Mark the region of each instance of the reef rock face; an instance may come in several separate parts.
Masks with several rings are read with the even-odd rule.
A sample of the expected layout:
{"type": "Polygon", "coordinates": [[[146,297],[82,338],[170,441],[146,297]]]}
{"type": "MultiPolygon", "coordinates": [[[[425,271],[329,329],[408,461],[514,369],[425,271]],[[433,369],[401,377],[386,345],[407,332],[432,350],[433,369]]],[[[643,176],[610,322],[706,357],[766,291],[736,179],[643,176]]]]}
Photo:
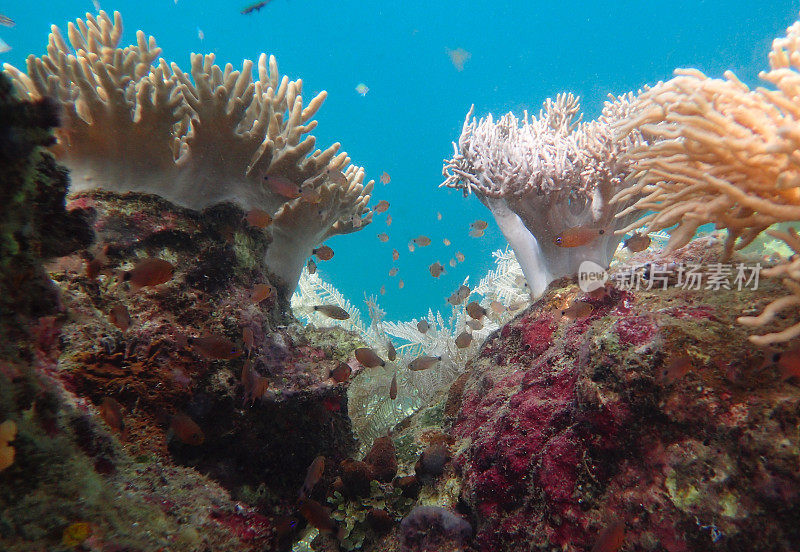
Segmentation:
{"type": "MultiPolygon", "coordinates": [[[[799,354],[786,351],[782,367],[773,363],[775,352],[755,348],[747,340],[748,331],[734,322],[741,311],[764,306],[776,292],[780,283],[762,280],[757,290],[682,289],[671,282],[667,289],[613,290],[603,298],[589,298],[571,282],[556,281],[539,302],[487,340],[465,378],[453,384],[444,412],[453,416],[454,462],[462,477],[461,501],[469,507],[476,532],[473,547],[484,551],[552,550],[578,551],[592,549],[599,539],[620,539],[625,550],[705,551],[710,550],[797,550],[800,545],[800,435],[800,386],[787,363],[799,354]],[[591,304],[589,315],[569,321],[560,313],[577,298],[591,304]]],[[[661,263],[697,259],[713,260],[720,248],[708,240],[696,240],[661,263]]]]}

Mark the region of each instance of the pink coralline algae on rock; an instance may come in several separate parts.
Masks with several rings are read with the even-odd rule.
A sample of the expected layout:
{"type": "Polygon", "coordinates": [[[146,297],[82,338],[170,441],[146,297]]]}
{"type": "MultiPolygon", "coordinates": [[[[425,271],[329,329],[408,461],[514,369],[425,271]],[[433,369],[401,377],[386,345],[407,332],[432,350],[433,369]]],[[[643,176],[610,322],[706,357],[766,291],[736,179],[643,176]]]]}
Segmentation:
{"type": "Polygon", "coordinates": [[[460,410],[453,414],[454,461],[462,482],[461,500],[476,518],[474,548],[485,551],[540,550],[591,551],[606,528],[620,528],[621,550],[705,551],[710,550],[797,550],[800,545],[800,471],[800,441],[796,429],[800,420],[800,389],[795,381],[784,381],[777,368],[764,361],[770,352],[753,348],[735,318],[744,306],[767,302],[778,284],[764,281],[758,290],[693,291],[676,288],[630,291],[615,289],[600,301],[586,297],[568,280],[554,282],[539,302],[490,338],[447,399],[450,411],[460,394],[460,410]],[[592,304],[591,314],[571,322],[554,315],[576,299],[592,304]]]}

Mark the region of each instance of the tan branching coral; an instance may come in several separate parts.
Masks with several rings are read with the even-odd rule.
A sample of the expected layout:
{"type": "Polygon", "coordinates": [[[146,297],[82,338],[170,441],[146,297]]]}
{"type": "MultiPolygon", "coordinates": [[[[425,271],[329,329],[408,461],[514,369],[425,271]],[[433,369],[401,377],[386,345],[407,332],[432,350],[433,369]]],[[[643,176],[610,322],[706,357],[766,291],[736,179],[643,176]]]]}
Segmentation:
{"type": "Polygon", "coordinates": [[[620,240],[613,232],[632,218],[618,219],[614,216],[622,208],[608,204],[628,176],[627,161],[620,155],[641,140],[635,131],[620,139],[612,132],[611,123],[625,117],[630,109],[630,94],[607,101],[600,118],[590,122],[580,122],[578,99],[571,94],[560,94],[555,101],[548,99],[537,117],[529,117],[526,111],[521,122],[511,113],[504,115],[496,124],[491,115],[477,121],[468,113],[452,158],[445,161],[442,185],[463,190],[465,195],[473,191],[491,211],[518,259],[534,296],[541,295],[549,282],[561,276],[575,273],[582,261],[589,260],[607,266],[620,240]],[[579,226],[588,226],[604,230],[604,234],[588,244],[572,248],[558,247],[553,239],[565,230],[579,226]]]}
{"type": "MultiPolygon", "coordinates": [[[[769,55],[770,71],[760,73],[761,78],[775,86],[774,90],[759,88],[752,90],[728,71],[723,79],[713,79],[694,69],[676,71],[676,77],[643,92],[633,102],[634,113],[628,120],[617,123],[616,128],[623,136],[630,132],[642,133],[649,139],[628,153],[633,162],[635,182],[615,196],[614,201],[636,202],[620,214],[650,211],[619,232],[645,226],[651,232],[675,226],[666,250],[673,250],[686,244],[700,225],[711,223],[728,230],[726,250],[728,254],[749,244],[763,231],[775,223],[800,221],[800,24],[799,20],[787,29],[787,36],[774,41],[769,55]]],[[[797,261],[763,271],[766,276],[781,276],[793,295],[773,302],[759,317],[742,317],[740,321],[749,325],[767,324],[778,311],[800,304],[797,261]]],[[[751,338],[754,342],[763,344],[790,339],[800,334],[800,324],[784,331],[751,338]]],[[[795,233],[769,233],[784,240],[797,251],[798,242],[795,233]]]]}

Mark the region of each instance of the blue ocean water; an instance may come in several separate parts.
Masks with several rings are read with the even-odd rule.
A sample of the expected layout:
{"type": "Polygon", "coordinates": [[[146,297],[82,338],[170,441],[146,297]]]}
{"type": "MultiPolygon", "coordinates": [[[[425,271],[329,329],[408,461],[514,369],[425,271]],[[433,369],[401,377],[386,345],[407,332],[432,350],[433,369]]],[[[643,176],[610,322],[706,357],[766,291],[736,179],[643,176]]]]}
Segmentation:
{"type": "MultiPolygon", "coordinates": [[[[597,116],[608,93],[618,94],[669,78],[676,67],[695,67],[715,77],[730,68],[748,85],[758,84],[757,72],[766,68],[769,46],[797,17],[800,5],[797,0],[748,1],[744,0],[677,0],[657,3],[630,0],[586,1],[431,1],[375,2],[304,0],[274,0],[250,15],[239,14],[248,3],[204,0],[99,1],[101,9],[122,12],[126,29],[121,44],[133,43],[138,28],[155,37],[166,59],[188,69],[190,52],[216,53],[218,63],[240,66],[244,57],[255,60],[262,51],[276,55],[281,73],[304,80],[305,98],[327,89],[329,96],[318,115],[317,145],[324,148],[336,140],[376,183],[373,203],[386,198],[392,207],[361,232],[328,240],[336,253],[334,259],[320,264],[319,272],[356,304],[385,285],[386,295],[378,297],[390,320],[407,319],[447,306],[445,299],[468,275],[473,284],[492,266],[491,251],[505,247],[505,241],[479,200],[440,188],[442,160],[449,157],[471,103],[477,116],[527,110],[537,113],[543,99],[567,90],[581,97],[585,119],[597,116]],[[491,223],[483,238],[469,238],[469,223],[480,218],[491,223]],[[460,48],[471,54],[460,72],[446,52],[460,48]],[[420,234],[431,237],[433,244],[410,253],[406,244],[420,234]],[[432,278],[427,267],[438,259],[448,271],[438,279],[432,278]],[[457,250],[467,259],[453,268],[447,264],[457,250]],[[387,186],[377,180],[385,170],[392,178],[387,186]],[[354,90],[361,82],[370,89],[364,97],[354,90]],[[385,244],[375,235],[385,231],[391,239],[385,244]],[[392,248],[400,252],[400,261],[392,262],[392,248]],[[387,276],[393,265],[400,269],[397,277],[387,276]],[[385,224],[387,213],[394,219],[390,228],[385,224]]],[[[13,28],[0,27],[0,37],[12,47],[0,60],[22,68],[27,54],[43,55],[51,23],[65,30],[67,22],[95,9],[91,1],[55,0],[32,2],[5,1],[0,11],[17,22],[13,28]]]]}

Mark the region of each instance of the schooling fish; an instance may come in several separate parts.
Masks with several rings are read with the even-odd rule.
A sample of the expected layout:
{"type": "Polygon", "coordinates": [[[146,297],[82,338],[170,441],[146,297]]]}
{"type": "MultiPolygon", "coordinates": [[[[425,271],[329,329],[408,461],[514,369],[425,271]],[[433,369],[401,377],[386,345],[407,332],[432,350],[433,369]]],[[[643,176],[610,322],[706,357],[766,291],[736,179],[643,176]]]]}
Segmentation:
{"type": "Polygon", "coordinates": [[[651,242],[651,239],[648,235],[639,233],[635,233],[629,238],[624,242],[624,247],[627,247],[630,251],[634,253],[643,251],[648,248],[651,242]]]}
{"type": "Polygon", "coordinates": [[[393,267],[389,272],[388,274],[391,278],[392,277],[396,276],[398,272],[398,268],[397,267],[393,267]]]}
{"type": "Polygon", "coordinates": [[[437,220],[441,221],[442,220],[442,216],[441,212],[437,212],[437,220]]]}
{"type": "Polygon", "coordinates": [[[557,246],[567,248],[583,246],[593,241],[599,236],[603,235],[605,231],[603,229],[599,229],[588,226],[579,226],[570,228],[553,238],[553,243],[557,246]]]}
{"type": "Polygon", "coordinates": [[[174,436],[178,438],[183,443],[194,446],[200,446],[204,441],[204,435],[200,427],[187,415],[183,413],[177,413],[172,418],[170,428],[174,436]]]}
{"type": "Polygon", "coordinates": [[[253,209],[248,211],[244,218],[249,226],[259,228],[266,228],[272,222],[272,218],[270,214],[260,209],[253,209]]]}
{"type": "Polygon", "coordinates": [[[472,334],[466,331],[462,331],[455,339],[455,343],[457,347],[463,349],[469,346],[472,341],[472,334]]]}
{"type": "Polygon", "coordinates": [[[399,259],[399,254],[398,250],[394,249],[393,249],[392,254],[392,258],[395,262],[396,261],[399,259]]]}
{"type": "Polygon", "coordinates": [[[320,455],[314,459],[308,469],[301,491],[301,497],[309,496],[318,482],[320,481],[324,473],[325,467],[325,457],[320,455]]]}
{"type": "Polygon", "coordinates": [[[404,282],[401,278],[398,283],[398,288],[401,289],[404,287],[404,282]]]}
{"type": "Polygon", "coordinates": [[[355,349],[354,353],[356,358],[360,364],[367,368],[371,368],[379,366],[385,366],[385,361],[379,357],[375,351],[370,348],[363,347],[355,349]]]}
{"type": "Polygon", "coordinates": [[[390,205],[388,201],[385,200],[381,200],[374,208],[375,213],[379,214],[384,212],[388,209],[390,205]]]}
{"type": "Polygon", "coordinates": [[[496,314],[501,314],[507,310],[505,306],[501,303],[498,301],[494,300],[489,305],[492,311],[496,314]]]}
{"type": "Polygon", "coordinates": [[[175,268],[170,262],[157,258],[146,258],[137,262],[132,270],[123,272],[123,280],[130,282],[132,289],[137,290],[143,287],[152,287],[167,282],[172,278],[175,268]]]}
{"type": "Polygon", "coordinates": [[[415,248],[414,244],[411,242],[409,242],[408,245],[409,252],[414,252],[415,248]]]}
{"type": "Polygon", "coordinates": [[[475,331],[479,330],[483,328],[483,325],[481,321],[473,319],[471,319],[466,321],[466,325],[470,327],[471,329],[475,331]]]}
{"type": "Polygon", "coordinates": [[[456,267],[457,263],[456,259],[455,258],[451,258],[449,261],[449,265],[452,267],[456,267]]]}
{"type": "Polygon", "coordinates": [[[409,363],[408,368],[413,371],[421,371],[429,369],[436,365],[440,361],[442,360],[442,356],[435,357],[431,356],[423,355],[418,357],[414,360],[409,363]]]}
{"type": "Polygon", "coordinates": [[[444,266],[438,261],[435,262],[428,267],[432,277],[439,278],[444,271],[444,266]]]}
{"type": "Polygon", "coordinates": [[[300,196],[300,189],[297,184],[285,177],[269,175],[265,177],[265,179],[268,185],[273,192],[281,196],[291,199],[296,198],[300,196]]]}
{"type": "Polygon", "coordinates": [[[598,535],[594,545],[591,552],[618,552],[624,543],[625,531],[625,525],[624,521],[617,521],[612,523],[602,530],[598,535]]]}
{"type": "Polygon", "coordinates": [[[307,260],[307,269],[309,274],[315,274],[317,270],[317,266],[316,262],[312,259],[307,260]]]}
{"type": "Polygon", "coordinates": [[[100,414],[102,418],[108,425],[111,429],[118,433],[123,432],[125,428],[124,421],[124,407],[116,400],[110,397],[105,397],[100,408],[100,414]]]}
{"type": "Polygon", "coordinates": [[[247,15],[259,10],[266,6],[271,0],[266,0],[264,1],[256,2],[256,3],[249,5],[243,9],[240,13],[243,15],[247,15]]]}
{"type": "Polygon", "coordinates": [[[382,285],[379,291],[380,295],[384,295],[386,294],[386,290],[385,285],[382,285]]]}
{"type": "Polygon", "coordinates": [[[427,320],[423,319],[424,320],[420,320],[417,324],[417,328],[421,333],[425,334],[428,330],[430,326],[427,320]]]}
{"type": "Polygon", "coordinates": [[[396,351],[392,341],[390,339],[387,344],[387,349],[386,347],[388,359],[393,362],[396,358],[396,351]]]}
{"type": "Polygon", "coordinates": [[[488,312],[476,301],[474,301],[469,303],[466,307],[467,314],[472,318],[477,320],[481,320],[488,312]]]}
{"type": "Polygon", "coordinates": [[[460,262],[464,262],[465,258],[464,254],[459,251],[455,253],[455,256],[459,263],[460,262]]]}
{"type": "Polygon", "coordinates": [[[392,225],[392,217],[391,215],[387,215],[385,223],[386,223],[387,227],[392,225]]]}
{"type": "Polygon", "coordinates": [[[479,238],[484,236],[484,231],[482,230],[471,230],[469,233],[470,236],[475,238],[479,238]]]}
{"type": "Polygon", "coordinates": [[[323,245],[323,246],[313,249],[312,252],[319,260],[326,261],[332,259],[334,255],[334,251],[328,245],[323,245]]]}
{"type": "Polygon", "coordinates": [[[395,374],[394,374],[390,385],[389,396],[391,400],[395,400],[397,397],[397,375],[395,371],[395,374]]]}
{"type": "Polygon", "coordinates": [[[485,221],[480,219],[475,221],[470,224],[470,228],[473,230],[483,231],[484,230],[488,227],[488,223],[485,221]]]}
{"type": "Polygon", "coordinates": [[[415,245],[422,247],[425,247],[431,244],[431,240],[428,236],[421,235],[411,240],[415,245]]]}
{"type": "Polygon", "coordinates": [[[253,289],[251,296],[251,301],[257,304],[275,295],[276,291],[272,285],[268,284],[256,284],[253,289]]]}
{"type": "Polygon", "coordinates": [[[348,364],[343,362],[339,362],[339,364],[335,368],[330,371],[330,377],[340,384],[348,380],[352,372],[351,368],[348,364]]]}
{"type": "Polygon", "coordinates": [[[109,316],[111,323],[124,332],[131,326],[131,318],[128,310],[126,306],[122,304],[118,304],[110,309],[109,316]]]}
{"type": "Polygon", "coordinates": [[[380,182],[385,185],[389,183],[391,180],[391,178],[388,172],[384,171],[381,175],[380,178],[380,182]]]}
{"type": "MultiPolygon", "coordinates": [[[[363,83],[359,83],[355,88],[356,92],[362,96],[363,98],[369,92],[369,88],[363,83]]],[[[383,183],[385,184],[389,181],[385,182],[383,183]]]]}
{"type": "Polygon", "coordinates": [[[450,240],[446,238],[443,239],[443,244],[446,246],[450,246],[451,244],[450,240]]]}
{"type": "Polygon", "coordinates": [[[384,243],[388,242],[389,238],[388,234],[384,233],[381,233],[377,235],[377,236],[380,241],[384,243]]]}
{"type": "Polygon", "coordinates": [[[337,525],[336,521],[331,518],[331,509],[324,506],[315,500],[310,499],[306,499],[299,505],[299,510],[301,514],[308,522],[322,533],[331,534],[337,534],[344,537],[344,526],[341,530],[337,525]]]}
{"type": "Polygon", "coordinates": [[[346,320],[350,318],[350,314],[344,309],[338,306],[334,305],[314,305],[313,310],[319,312],[327,317],[339,320],[346,320]]]}
{"type": "Polygon", "coordinates": [[[252,350],[254,347],[254,335],[253,330],[249,327],[245,327],[242,331],[243,342],[248,351],[252,350]]]}
{"type": "Polygon", "coordinates": [[[207,358],[219,360],[228,360],[237,358],[244,353],[234,342],[224,337],[215,335],[207,335],[199,338],[188,338],[187,341],[195,350],[207,358]]]}

